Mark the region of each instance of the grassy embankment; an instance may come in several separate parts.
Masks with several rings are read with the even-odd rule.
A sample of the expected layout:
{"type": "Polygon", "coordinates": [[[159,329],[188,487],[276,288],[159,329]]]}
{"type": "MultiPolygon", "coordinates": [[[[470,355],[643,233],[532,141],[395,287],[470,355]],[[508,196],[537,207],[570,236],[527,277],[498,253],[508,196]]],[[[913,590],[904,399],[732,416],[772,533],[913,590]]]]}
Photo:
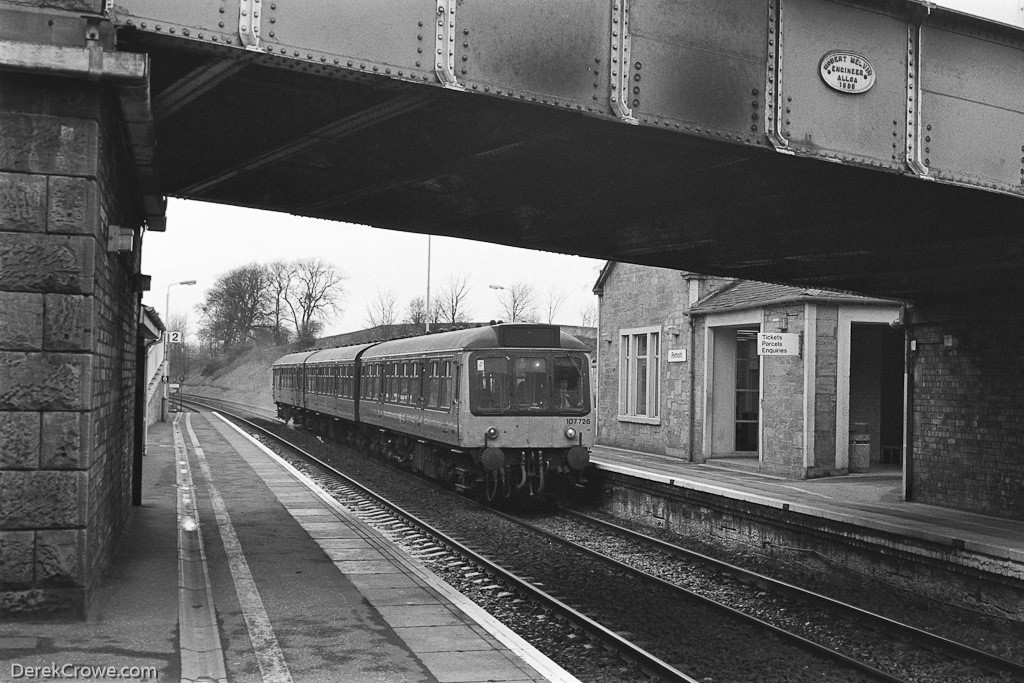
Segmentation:
{"type": "Polygon", "coordinates": [[[240,402],[260,407],[273,409],[271,385],[271,365],[279,358],[289,352],[289,348],[280,347],[268,349],[250,349],[231,358],[219,361],[206,368],[207,376],[202,374],[202,368],[191,373],[181,389],[188,393],[240,402]]]}

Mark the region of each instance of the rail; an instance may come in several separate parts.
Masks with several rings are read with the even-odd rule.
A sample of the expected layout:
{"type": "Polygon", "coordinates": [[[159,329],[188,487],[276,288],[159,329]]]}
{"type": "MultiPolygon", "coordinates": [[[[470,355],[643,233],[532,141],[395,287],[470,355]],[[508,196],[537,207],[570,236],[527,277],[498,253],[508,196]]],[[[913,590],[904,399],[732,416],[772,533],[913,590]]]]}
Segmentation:
{"type": "Polygon", "coordinates": [[[834,610],[872,627],[882,629],[919,646],[944,652],[965,660],[974,660],[980,667],[993,672],[1008,675],[1017,681],[1024,681],[1024,664],[1019,663],[895,620],[836,599],[668,542],[581,512],[562,508],[560,512],[596,526],[656,548],[671,554],[692,560],[739,577],[745,581],[783,593],[787,593],[834,610]]]}
{"type": "MultiPolygon", "coordinates": [[[[689,676],[537,587],[527,579],[518,576],[490,560],[406,509],[365,486],[329,464],[283,438],[235,413],[221,411],[267,438],[286,447],[340,479],[349,487],[353,488],[413,526],[417,527],[510,585],[517,590],[576,624],[601,643],[604,647],[617,653],[624,659],[633,663],[649,676],[658,681],[680,681],[684,683],[699,683],[689,676]]],[[[214,403],[223,405],[229,402],[218,399],[182,395],[183,402],[215,409],[214,403]]]]}

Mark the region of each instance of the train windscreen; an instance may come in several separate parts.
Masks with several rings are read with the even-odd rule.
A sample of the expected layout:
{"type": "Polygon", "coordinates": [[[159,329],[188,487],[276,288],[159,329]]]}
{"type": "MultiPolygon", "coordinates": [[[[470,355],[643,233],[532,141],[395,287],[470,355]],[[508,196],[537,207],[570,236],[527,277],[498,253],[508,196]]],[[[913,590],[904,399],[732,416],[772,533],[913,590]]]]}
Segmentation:
{"type": "Polygon", "coordinates": [[[570,415],[587,414],[590,410],[588,362],[583,353],[552,353],[525,351],[521,353],[496,353],[480,352],[473,355],[470,362],[470,407],[473,414],[570,415]]]}

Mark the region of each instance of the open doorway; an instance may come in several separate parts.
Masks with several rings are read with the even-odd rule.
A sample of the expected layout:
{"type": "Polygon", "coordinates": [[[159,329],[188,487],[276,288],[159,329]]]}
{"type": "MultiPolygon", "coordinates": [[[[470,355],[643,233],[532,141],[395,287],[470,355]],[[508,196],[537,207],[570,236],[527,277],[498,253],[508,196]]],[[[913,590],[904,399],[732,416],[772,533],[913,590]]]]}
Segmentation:
{"type": "Polygon", "coordinates": [[[710,457],[744,457],[757,460],[760,440],[760,359],[757,353],[757,338],[758,326],[737,327],[710,327],[713,364],[711,394],[711,448],[710,457]]]}
{"type": "Polygon", "coordinates": [[[850,331],[849,432],[850,436],[849,472],[862,472],[896,466],[902,463],[903,406],[903,333],[884,324],[852,323],[850,331]]]}

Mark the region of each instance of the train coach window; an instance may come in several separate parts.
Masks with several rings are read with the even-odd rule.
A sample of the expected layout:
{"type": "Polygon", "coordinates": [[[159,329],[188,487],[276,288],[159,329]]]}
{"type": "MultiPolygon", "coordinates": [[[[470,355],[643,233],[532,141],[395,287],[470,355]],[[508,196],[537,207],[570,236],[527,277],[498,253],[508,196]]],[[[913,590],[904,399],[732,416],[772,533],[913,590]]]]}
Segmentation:
{"type": "Polygon", "coordinates": [[[551,396],[551,390],[548,383],[548,363],[545,357],[522,357],[514,359],[514,377],[515,387],[513,395],[513,408],[520,410],[544,410],[548,408],[551,396]]]}
{"type": "Polygon", "coordinates": [[[363,365],[360,370],[362,377],[361,376],[360,392],[361,398],[372,398],[373,387],[372,374],[373,366],[363,365]]]}
{"type": "Polygon", "coordinates": [[[400,376],[398,392],[398,401],[401,403],[409,403],[410,385],[410,374],[409,363],[402,363],[400,367],[400,376]]]}
{"type": "Polygon", "coordinates": [[[476,413],[500,413],[505,411],[510,404],[512,380],[509,357],[477,357],[472,363],[472,373],[470,383],[470,390],[471,410],[476,413]]]}
{"type": "Polygon", "coordinates": [[[556,410],[583,410],[587,408],[588,399],[586,378],[589,372],[584,356],[567,356],[553,358],[554,401],[556,410]]]}
{"type": "Polygon", "coordinates": [[[440,385],[440,391],[439,406],[446,409],[449,408],[451,399],[451,387],[453,379],[452,372],[452,361],[444,361],[440,385]]]}
{"type": "Polygon", "coordinates": [[[440,383],[439,370],[439,362],[435,360],[429,363],[425,368],[424,391],[424,396],[425,402],[428,407],[437,407],[440,405],[439,400],[439,387],[440,383]]]}

